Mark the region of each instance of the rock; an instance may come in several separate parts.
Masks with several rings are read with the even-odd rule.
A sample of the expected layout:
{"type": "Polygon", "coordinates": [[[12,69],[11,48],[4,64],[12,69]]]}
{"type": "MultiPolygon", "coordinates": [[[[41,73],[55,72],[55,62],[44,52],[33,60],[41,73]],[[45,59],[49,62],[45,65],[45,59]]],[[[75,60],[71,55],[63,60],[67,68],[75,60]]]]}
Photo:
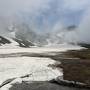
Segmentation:
{"type": "Polygon", "coordinates": [[[19,46],[22,47],[26,47],[35,46],[33,43],[27,40],[23,40],[15,38],[12,39],[15,40],[18,44],[19,42],[19,46]]]}
{"type": "Polygon", "coordinates": [[[5,44],[10,44],[11,42],[7,39],[2,36],[0,36],[0,45],[5,44]]]}

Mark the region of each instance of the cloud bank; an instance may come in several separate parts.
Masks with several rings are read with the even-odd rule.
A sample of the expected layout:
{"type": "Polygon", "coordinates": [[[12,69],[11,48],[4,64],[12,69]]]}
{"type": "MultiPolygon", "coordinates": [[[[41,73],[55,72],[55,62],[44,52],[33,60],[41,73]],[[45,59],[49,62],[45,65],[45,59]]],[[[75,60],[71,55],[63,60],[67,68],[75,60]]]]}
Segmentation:
{"type": "Polygon", "coordinates": [[[26,23],[32,27],[30,28],[33,28],[37,30],[37,32],[41,31],[42,32],[50,32],[55,31],[62,32],[64,27],[70,26],[71,25],[75,25],[79,27],[75,32],[65,33],[67,34],[66,37],[67,39],[65,40],[73,41],[74,38],[74,41],[80,41],[88,43],[86,42],[90,42],[89,38],[90,39],[89,35],[90,31],[89,28],[90,18],[89,20],[90,12],[90,0],[0,0],[0,34],[6,33],[6,35],[8,31],[7,28],[14,20],[16,23],[20,23],[22,22],[26,23]]]}
{"type": "Polygon", "coordinates": [[[15,14],[21,12],[33,12],[31,13],[38,12],[40,10],[46,8],[44,9],[48,8],[47,3],[49,3],[49,0],[0,0],[0,15],[6,15],[4,16],[15,14]]]}
{"type": "Polygon", "coordinates": [[[84,15],[83,18],[83,19],[80,24],[78,30],[78,37],[79,41],[86,43],[89,43],[90,45],[90,6],[84,15]]]}

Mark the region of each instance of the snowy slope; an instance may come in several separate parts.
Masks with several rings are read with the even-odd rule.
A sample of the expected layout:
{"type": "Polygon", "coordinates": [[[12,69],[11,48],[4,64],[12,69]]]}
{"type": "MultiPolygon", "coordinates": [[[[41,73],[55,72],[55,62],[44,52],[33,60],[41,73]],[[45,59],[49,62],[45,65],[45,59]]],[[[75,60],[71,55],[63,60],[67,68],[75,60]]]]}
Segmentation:
{"type": "Polygon", "coordinates": [[[4,36],[0,36],[0,48],[14,48],[27,47],[34,46],[34,43],[33,45],[30,41],[24,40],[20,40],[15,38],[11,39],[13,38],[4,37],[6,36],[2,37],[4,36]]]}
{"type": "Polygon", "coordinates": [[[1,35],[0,40],[0,48],[17,48],[19,44],[13,40],[9,38],[5,37],[2,37],[1,35]],[[6,42],[6,41],[4,41],[7,40],[9,43],[6,42]],[[5,40],[2,39],[2,38],[6,39],[5,40]],[[2,43],[3,42],[5,43],[2,43]]]}

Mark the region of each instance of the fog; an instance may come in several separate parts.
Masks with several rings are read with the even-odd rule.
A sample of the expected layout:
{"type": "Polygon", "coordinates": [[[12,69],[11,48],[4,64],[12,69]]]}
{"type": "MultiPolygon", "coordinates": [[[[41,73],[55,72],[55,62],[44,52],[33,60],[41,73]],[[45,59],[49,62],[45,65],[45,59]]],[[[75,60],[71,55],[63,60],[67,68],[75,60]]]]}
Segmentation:
{"type": "Polygon", "coordinates": [[[90,17],[89,19],[90,13],[90,8],[89,6],[90,0],[68,0],[70,1],[64,0],[6,0],[0,0],[0,35],[7,36],[9,36],[29,39],[32,41],[38,42],[39,43],[41,42],[45,44],[49,43],[53,44],[52,43],[56,44],[73,42],[74,43],[90,43],[90,35],[89,37],[90,32],[89,27],[90,29],[89,23],[90,25],[90,17]],[[69,30],[69,26],[70,28],[72,26],[76,26],[73,28],[69,30]],[[46,42],[43,42],[44,41],[46,42]]]}
{"type": "Polygon", "coordinates": [[[66,38],[65,36],[66,41],[78,43],[83,43],[90,44],[90,6],[85,12],[83,16],[81,21],[80,22],[80,23],[76,29],[68,33],[67,32],[66,38]]]}
{"type": "Polygon", "coordinates": [[[89,7],[85,14],[83,20],[82,19],[80,26],[79,24],[78,32],[78,36],[80,41],[85,43],[89,43],[90,45],[90,9],[89,7]]]}

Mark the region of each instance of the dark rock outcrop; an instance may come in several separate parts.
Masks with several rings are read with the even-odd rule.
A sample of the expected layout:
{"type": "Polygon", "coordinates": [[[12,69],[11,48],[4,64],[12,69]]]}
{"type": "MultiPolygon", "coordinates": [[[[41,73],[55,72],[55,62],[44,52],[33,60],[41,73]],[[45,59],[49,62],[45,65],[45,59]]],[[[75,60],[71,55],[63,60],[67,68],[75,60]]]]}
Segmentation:
{"type": "Polygon", "coordinates": [[[0,36],[0,45],[5,44],[10,44],[11,42],[7,39],[2,36],[0,36]]]}
{"type": "Polygon", "coordinates": [[[79,45],[86,48],[90,48],[90,44],[84,43],[79,43],[79,45]]]}
{"type": "Polygon", "coordinates": [[[14,38],[12,39],[14,40],[18,43],[20,47],[26,47],[35,46],[33,43],[27,40],[23,40],[14,38]]]}
{"type": "MultiPolygon", "coordinates": [[[[12,38],[14,41],[18,43],[20,47],[26,47],[27,48],[31,46],[35,46],[33,43],[28,40],[21,39],[13,38],[12,38]]],[[[13,43],[13,42],[6,38],[2,36],[0,36],[0,46],[4,45],[5,44],[9,44],[13,43]]]]}
{"type": "Polygon", "coordinates": [[[53,83],[64,86],[76,88],[83,89],[87,90],[85,89],[90,89],[90,86],[86,84],[78,82],[65,80],[61,80],[58,76],[57,78],[50,81],[52,83],[53,83]]]}

